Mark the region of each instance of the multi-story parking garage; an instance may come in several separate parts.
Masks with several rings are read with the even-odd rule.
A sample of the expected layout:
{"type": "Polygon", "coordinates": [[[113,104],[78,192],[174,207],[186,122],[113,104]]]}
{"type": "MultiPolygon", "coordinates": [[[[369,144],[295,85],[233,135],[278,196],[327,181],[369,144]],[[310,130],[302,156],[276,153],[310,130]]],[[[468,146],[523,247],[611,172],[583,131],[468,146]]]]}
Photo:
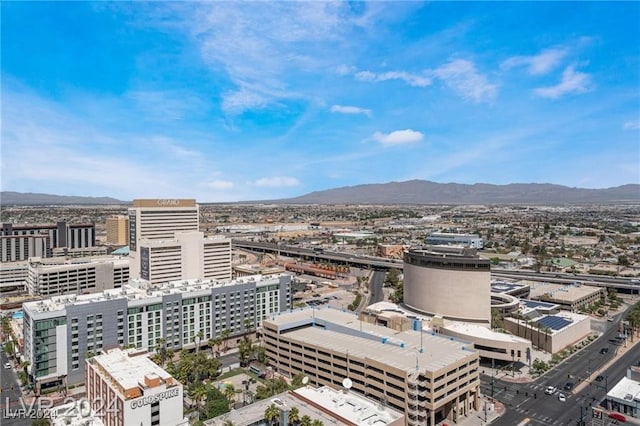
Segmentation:
{"type": "Polygon", "coordinates": [[[437,334],[410,330],[401,332],[388,328],[359,321],[353,314],[332,309],[304,309],[272,316],[263,321],[264,344],[271,364],[276,372],[292,377],[300,373],[306,375],[312,384],[340,387],[345,378],[349,378],[354,390],[405,414],[409,425],[434,425],[446,420],[456,422],[465,417],[476,415],[479,408],[479,354],[472,343],[437,334]]]}

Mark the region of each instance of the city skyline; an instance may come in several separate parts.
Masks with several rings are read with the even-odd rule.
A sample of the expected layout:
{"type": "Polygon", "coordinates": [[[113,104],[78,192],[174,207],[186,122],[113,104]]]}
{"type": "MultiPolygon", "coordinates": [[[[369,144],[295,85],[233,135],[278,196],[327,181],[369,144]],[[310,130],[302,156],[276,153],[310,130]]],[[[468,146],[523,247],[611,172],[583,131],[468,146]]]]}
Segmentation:
{"type": "Polygon", "coordinates": [[[127,200],[146,193],[151,197],[187,197],[212,202],[289,198],[314,191],[361,184],[421,179],[444,183],[554,183],[571,187],[602,188],[640,182],[640,84],[638,2],[506,2],[360,3],[288,2],[153,2],[145,4],[129,2],[13,3],[2,5],[2,191],[114,197],[127,200]]]}

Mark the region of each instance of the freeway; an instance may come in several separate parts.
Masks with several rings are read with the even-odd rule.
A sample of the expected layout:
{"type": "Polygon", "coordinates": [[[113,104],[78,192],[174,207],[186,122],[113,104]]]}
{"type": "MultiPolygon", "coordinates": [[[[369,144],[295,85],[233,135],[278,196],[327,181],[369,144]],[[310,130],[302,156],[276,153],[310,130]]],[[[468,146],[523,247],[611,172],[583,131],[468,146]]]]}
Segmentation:
{"type": "MultiPolygon", "coordinates": [[[[605,397],[607,391],[625,375],[628,367],[638,363],[638,348],[635,347],[616,358],[617,351],[621,349],[621,343],[617,337],[620,318],[627,313],[617,315],[617,322],[608,323],[605,333],[590,345],[572,356],[557,367],[531,383],[515,383],[493,379],[493,392],[494,398],[504,403],[507,409],[506,413],[494,422],[494,424],[508,426],[517,424],[526,419],[533,425],[576,425],[583,415],[585,420],[589,419],[591,406],[599,404],[605,397]],[[546,395],[544,391],[548,385],[559,389],[552,395],[546,395]],[[575,385],[571,392],[563,389],[569,381],[575,385]],[[567,402],[561,402],[557,396],[561,392],[565,394],[567,402]],[[594,379],[597,375],[603,376],[599,382],[594,379]]],[[[482,391],[487,395],[491,395],[491,377],[482,375],[482,391]]]]}
{"type": "Polygon", "coordinates": [[[403,265],[402,260],[396,260],[371,256],[367,256],[350,253],[333,252],[318,248],[310,249],[295,246],[272,243],[244,241],[245,240],[232,240],[232,248],[264,252],[268,252],[289,257],[308,258],[328,260],[338,263],[368,268],[373,268],[386,269],[393,268],[402,269],[403,265]]]}
{"type": "MultiPolygon", "coordinates": [[[[311,249],[296,246],[272,243],[247,241],[233,239],[232,244],[233,248],[272,253],[289,257],[329,260],[338,263],[360,267],[387,270],[393,268],[403,270],[403,260],[359,255],[351,253],[336,252],[324,250],[319,248],[311,249]]],[[[596,286],[611,287],[623,293],[640,295],[640,283],[630,278],[587,274],[555,273],[509,270],[493,269],[491,273],[493,278],[501,278],[523,280],[542,281],[561,284],[570,284],[576,282],[596,286]]]]}

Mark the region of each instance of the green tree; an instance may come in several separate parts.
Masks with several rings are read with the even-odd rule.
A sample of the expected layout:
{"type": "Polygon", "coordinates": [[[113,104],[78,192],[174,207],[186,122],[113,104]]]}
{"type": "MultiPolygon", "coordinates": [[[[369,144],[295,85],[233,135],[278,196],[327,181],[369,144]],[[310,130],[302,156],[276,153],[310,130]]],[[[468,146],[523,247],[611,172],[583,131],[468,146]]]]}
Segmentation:
{"type": "Polygon", "coordinates": [[[231,384],[227,384],[224,389],[224,395],[228,400],[230,408],[231,406],[232,408],[233,404],[235,398],[236,392],[235,387],[231,384]]]}
{"type": "Polygon", "coordinates": [[[227,328],[226,328],[222,330],[221,335],[221,339],[223,340],[224,344],[223,351],[226,352],[228,348],[228,338],[230,337],[231,331],[227,328]]]}
{"type": "Polygon", "coordinates": [[[290,389],[296,389],[302,386],[303,385],[302,381],[304,377],[305,377],[303,373],[297,373],[292,379],[290,389]]]}
{"type": "Polygon", "coordinates": [[[198,353],[200,348],[200,346],[204,337],[204,333],[203,330],[201,330],[194,336],[193,341],[195,342],[196,346],[196,353],[198,353]]]}
{"type": "Polygon", "coordinates": [[[274,404],[270,404],[266,409],[265,412],[264,417],[267,422],[272,425],[276,423],[279,416],[279,411],[278,407],[274,404]]]}
{"type": "Polygon", "coordinates": [[[165,343],[165,339],[161,338],[160,338],[156,341],[155,352],[160,355],[159,356],[160,362],[159,366],[160,365],[164,368],[166,360],[167,355],[167,351],[165,343]]]}
{"type": "Polygon", "coordinates": [[[203,410],[200,404],[206,397],[207,395],[207,390],[203,384],[198,384],[200,385],[195,386],[191,392],[190,395],[191,399],[196,402],[196,406],[199,412],[203,410]]]}
{"type": "Polygon", "coordinates": [[[248,332],[252,331],[253,327],[253,321],[249,318],[245,318],[243,322],[243,324],[245,331],[245,332],[249,333],[248,332]]]}
{"type": "Polygon", "coordinates": [[[242,365],[247,365],[249,362],[254,352],[254,347],[252,343],[249,339],[245,338],[240,343],[238,347],[238,352],[241,364],[242,365]]]}
{"type": "Polygon", "coordinates": [[[311,426],[324,426],[324,423],[318,419],[314,419],[312,422],[311,426]]]}
{"type": "Polygon", "coordinates": [[[312,425],[312,421],[311,417],[307,415],[303,415],[301,419],[300,420],[300,425],[303,426],[310,426],[312,425]]]}
{"type": "Polygon", "coordinates": [[[289,411],[288,415],[288,419],[291,424],[296,425],[300,420],[300,413],[298,408],[296,407],[292,407],[289,411]]]}
{"type": "Polygon", "coordinates": [[[216,417],[230,411],[229,410],[229,404],[228,400],[220,390],[214,387],[210,387],[207,394],[206,403],[206,416],[208,419],[216,417]]]}
{"type": "Polygon", "coordinates": [[[268,363],[268,359],[266,355],[266,349],[262,346],[257,346],[255,350],[256,357],[259,363],[266,364],[268,363]]]}

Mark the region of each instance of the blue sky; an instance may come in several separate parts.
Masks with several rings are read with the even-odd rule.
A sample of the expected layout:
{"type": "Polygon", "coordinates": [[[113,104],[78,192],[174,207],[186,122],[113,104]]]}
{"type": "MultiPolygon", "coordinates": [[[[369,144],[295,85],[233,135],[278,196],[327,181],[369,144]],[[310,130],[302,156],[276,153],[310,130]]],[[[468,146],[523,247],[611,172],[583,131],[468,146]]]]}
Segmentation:
{"type": "Polygon", "coordinates": [[[273,199],[343,186],[415,179],[462,183],[545,182],[596,189],[640,182],[640,2],[566,2],[335,2],[68,2],[3,2],[1,6],[2,32],[2,190],[113,197],[125,200],[144,197],[194,197],[203,202],[273,199]]]}

